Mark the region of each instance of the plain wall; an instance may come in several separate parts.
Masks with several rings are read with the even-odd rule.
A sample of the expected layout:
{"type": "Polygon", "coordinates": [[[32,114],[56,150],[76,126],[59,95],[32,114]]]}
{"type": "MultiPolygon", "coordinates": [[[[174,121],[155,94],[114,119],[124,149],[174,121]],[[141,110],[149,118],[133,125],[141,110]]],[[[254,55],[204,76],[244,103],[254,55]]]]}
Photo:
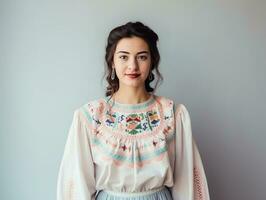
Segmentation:
{"type": "Polygon", "coordinates": [[[190,112],[193,134],[198,144],[205,169],[212,200],[248,200],[252,199],[265,200],[266,170],[265,142],[266,96],[265,60],[266,50],[265,1],[239,1],[233,0],[185,1],[121,1],[96,1],[52,0],[48,1],[26,0],[2,1],[0,5],[1,30],[0,35],[0,90],[0,154],[1,158],[0,173],[0,199],[42,200],[55,199],[57,175],[74,110],[85,103],[104,95],[105,82],[101,82],[104,66],[104,57],[106,40],[109,32],[112,28],[130,21],[141,21],[151,27],[160,36],[159,47],[161,55],[160,69],[164,79],[156,93],[184,104],[190,112]]]}

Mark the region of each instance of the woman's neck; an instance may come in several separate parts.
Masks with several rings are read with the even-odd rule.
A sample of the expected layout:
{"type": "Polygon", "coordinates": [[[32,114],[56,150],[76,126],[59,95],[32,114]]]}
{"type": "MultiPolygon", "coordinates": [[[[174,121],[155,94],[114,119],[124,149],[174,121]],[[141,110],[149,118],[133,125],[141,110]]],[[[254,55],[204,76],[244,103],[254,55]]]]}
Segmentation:
{"type": "Polygon", "coordinates": [[[116,92],[115,92],[112,98],[116,101],[120,103],[129,104],[134,104],[141,103],[149,99],[151,95],[150,93],[149,93],[145,90],[126,90],[120,89],[116,92]]]}

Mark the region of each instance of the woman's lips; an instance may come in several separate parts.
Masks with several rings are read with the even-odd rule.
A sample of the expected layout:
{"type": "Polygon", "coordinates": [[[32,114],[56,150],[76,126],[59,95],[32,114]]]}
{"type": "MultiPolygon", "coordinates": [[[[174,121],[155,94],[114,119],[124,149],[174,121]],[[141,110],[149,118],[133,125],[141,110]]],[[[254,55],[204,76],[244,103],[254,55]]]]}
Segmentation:
{"type": "Polygon", "coordinates": [[[139,74],[127,74],[125,75],[131,78],[136,78],[141,75],[139,74]]]}

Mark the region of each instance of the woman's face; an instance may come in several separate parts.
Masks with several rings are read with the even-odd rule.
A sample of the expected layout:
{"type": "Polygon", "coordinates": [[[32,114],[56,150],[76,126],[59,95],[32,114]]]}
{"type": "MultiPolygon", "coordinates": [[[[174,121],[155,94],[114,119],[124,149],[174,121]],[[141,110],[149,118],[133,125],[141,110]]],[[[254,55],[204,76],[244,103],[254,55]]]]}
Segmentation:
{"type": "Polygon", "coordinates": [[[116,74],[119,80],[119,86],[140,87],[144,87],[146,80],[149,74],[151,62],[151,58],[148,44],[142,38],[138,37],[133,37],[131,38],[122,38],[117,44],[116,49],[114,54],[113,65],[114,69],[115,67],[116,74]]]}

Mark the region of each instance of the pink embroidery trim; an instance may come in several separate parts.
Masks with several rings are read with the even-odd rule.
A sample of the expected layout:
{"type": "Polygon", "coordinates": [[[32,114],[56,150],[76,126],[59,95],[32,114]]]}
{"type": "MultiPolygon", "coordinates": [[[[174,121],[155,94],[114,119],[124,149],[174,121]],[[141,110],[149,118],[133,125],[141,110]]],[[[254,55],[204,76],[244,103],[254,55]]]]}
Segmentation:
{"type": "MultiPolygon", "coordinates": [[[[163,148],[168,145],[172,145],[170,144],[175,140],[171,140],[169,144],[168,142],[166,145],[166,141],[163,141],[159,143],[158,142],[156,146],[154,146],[153,141],[155,140],[148,141],[149,145],[143,146],[141,146],[141,147],[137,145],[135,146],[131,144],[120,143],[114,144],[110,143],[108,140],[104,140],[101,138],[99,138],[100,141],[104,143],[108,145],[109,145],[109,151],[115,150],[117,154],[124,156],[131,156],[134,149],[137,149],[139,153],[143,154],[150,153],[154,152],[156,149],[160,149],[163,148]]],[[[98,144],[94,144],[92,145],[96,145],[98,144]]]]}
{"type": "Polygon", "coordinates": [[[117,167],[125,166],[129,168],[140,168],[144,166],[145,165],[150,164],[155,161],[160,161],[167,155],[167,151],[155,157],[152,157],[151,159],[143,161],[132,163],[133,164],[123,161],[116,160],[111,157],[107,156],[104,152],[103,153],[100,147],[96,145],[93,145],[94,149],[100,154],[98,154],[96,155],[102,155],[98,157],[101,159],[110,162],[114,163],[117,167]]]}
{"type": "Polygon", "coordinates": [[[198,200],[202,200],[204,199],[203,188],[205,186],[203,186],[199,170],[198,170],[195,166],[193,170],[194,176],[194,185],[196,192],[196,199],[198,200]]]}

